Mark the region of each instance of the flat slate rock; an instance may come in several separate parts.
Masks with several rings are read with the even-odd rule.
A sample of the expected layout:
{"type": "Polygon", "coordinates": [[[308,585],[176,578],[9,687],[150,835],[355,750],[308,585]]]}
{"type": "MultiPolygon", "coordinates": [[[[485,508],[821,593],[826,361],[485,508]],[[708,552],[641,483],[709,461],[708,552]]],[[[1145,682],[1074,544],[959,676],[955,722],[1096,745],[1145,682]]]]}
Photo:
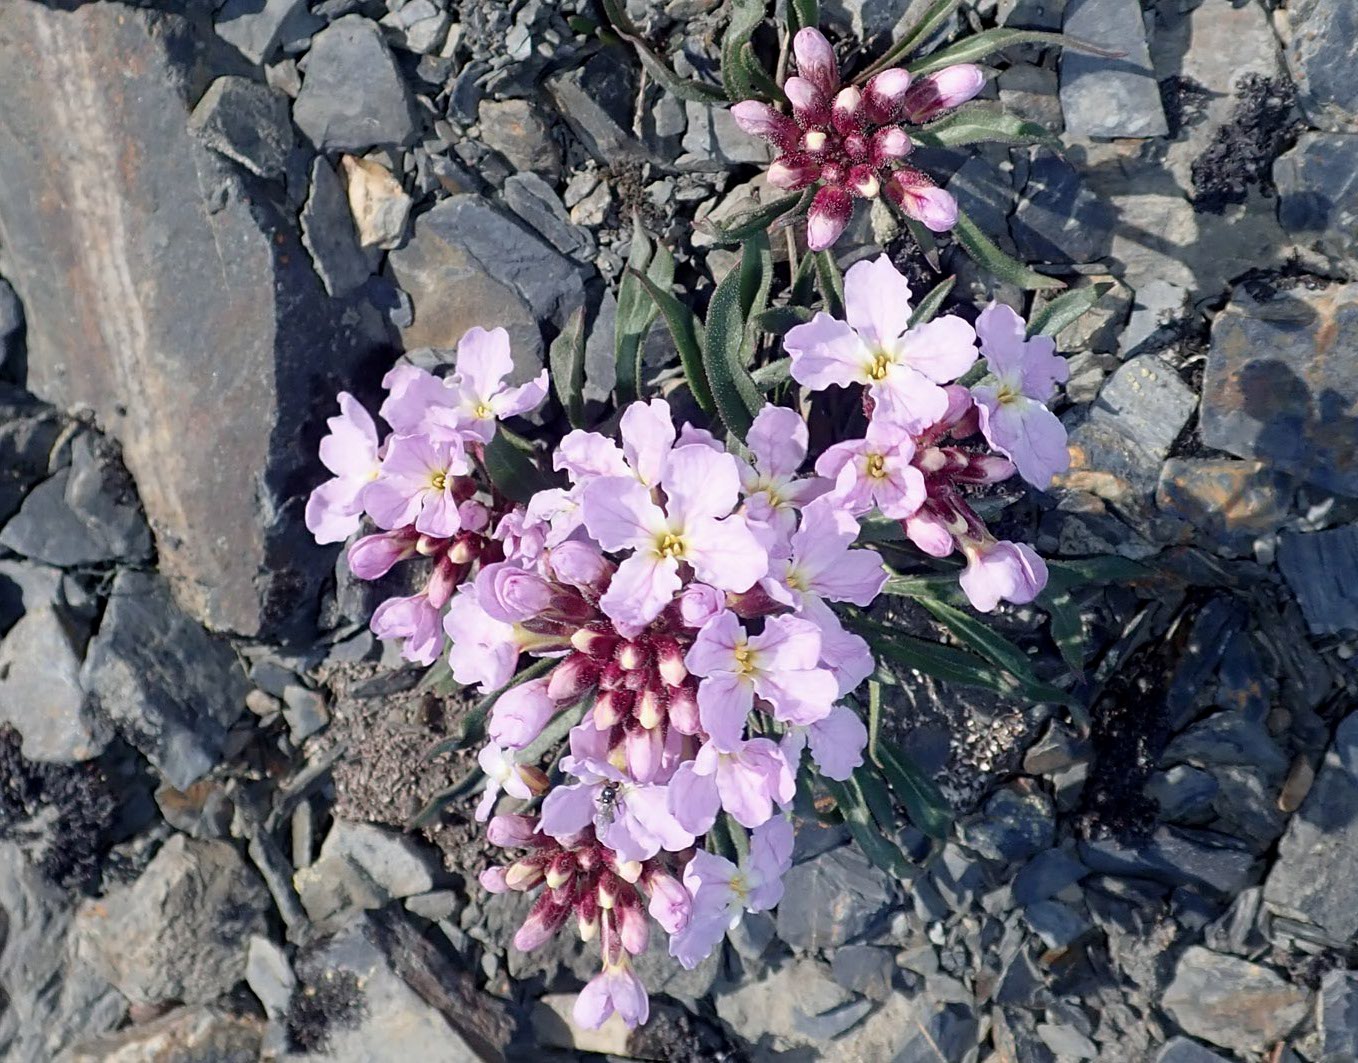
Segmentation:
{"type": "Polygon", "coordinates": [[[1169,132],[1158,84],[1152,68],[1140,0],[1071,0],[1064,18],[1064,33],[1123,53],[1123,58],[1111,59],[1083,54],[1071,49],[1063,51],[1060,62],[1061,100],[1067,131],[1078,136],[1139,138],[1164,136],[1169,132]]]}
{"type": "Polygon", "coordinates": [[[1358,523],[1318,532],[1284,534],[1279,542],[1278,562],[1284,577],[1296,596],[1311,632],[1321,635],[1358,630],[1358,523]]]}
{"type": "Polygon", "coordinates": [[[1295,0],[1288,5],[1286,14],[1290,40],[1286,52],[1287,64],[1298,89],[1299,101],[1312,124],[1326,130],[1358,132],[1358,42],[1358,7],[1349,0],[1295,0]]]}
{"type": "Polygon", "coordinates": [[[1206,445],[1243,457],[1261,460],[1322,488],[1350,495],[1358,494],[1358,375],[1352,369],[1358,354],[1358,285],[1348,284],[1315,291],[1302,288],[1276,292],[1261,300],[1245,286],[1238,287],[1230,304],[1215,318],[1202,391],[1201,432],[1206,445]]]}
{"type": "Polygon", "coordinates": [[[1172,885],[1198,885],[1227,896],[1233,895],[1248,885],[1254,877],[1255,857],[1236,839],[1212,832],[1182,830],[1161,826],[1147,842],[1135,845],[1108,839],[1080,842],[1079,857],[1092,870],[1106,874],[1141,877],[1172,885]]]}
{"type": "Polygon", "coordinates": [[[1198,946],[1192,946],[1179,958],[1173,980],[1165,991],[1161,1006],[1189,1033],[1218,1046],[1249,1054],[1264,1052],[1289,1034],[1305,1018],[1310,1007],[1310,992],[1287,982],[1270,969],[1235,957],[1219,954],[1198,946]]]}
{"type": "Polygon", "coordinates": [[[1264,884],[1264,902],[1277,913],[1311,924],[1339,946],[1347,945],[1358,933],[1358,714],[1351,714],[1341,722],[1315,782],[1298,812],[1294,814],[1279,844],[1278,856],[1264,884]]]}
{"type": "Polygon", "coordinates": [[[1273,169],[1273,178],[1279,194],[1278,215],[1281,225],[1290,233],[1306,241],[1336,264],[1351,266],[1358,257],[1358,135],[1314,132],[1306,132],[1299,137],[1295,146],[1276,160],[1273,169]]]}
{"type": "Polygon", "coordinates": [[[785,875],[785,894],[777,912],[778,936],[795,949],[810,949],[842,945],[868,930],[895,900],[896,890],[890,878],[853,847],[840,847],[796,865],[785,875]]]}
{"type": "Polygon", "coordinates": [[[416,133],[407,85],[378,25],[355,13],[337,19],[314,37],[306,59],[302,88],[293,107],[293,120],[318,150],[358,152],[374,147],[410,144],[416,133]]]}
{"type": "Polygon", "coordinates": [[[189,128],[212,149],[244,166],[256,175],[267,178],[279,177],[284,173],[293,144],[293,134],[288,97],[264,84],[240,76],[225,76],[214,81],[196,106],[189,120],[189,128]]]}
{"type": "Polygon", "coordinates": [[[324,24],[308,11],[307,0],[225,0],[216,14],[215,29],[217,34],[232,45],[255,64],[262,64],[271,60],[275,52],[282,44],[306,39],[324,24]]]}
{"type": "Polygon", "coordinates": [[[1317,1021],[1326,1060],[1358,1059],[1358,973],[1342,970],[1331,970],[1324,975],[1321,982],[1317,1021]]]}

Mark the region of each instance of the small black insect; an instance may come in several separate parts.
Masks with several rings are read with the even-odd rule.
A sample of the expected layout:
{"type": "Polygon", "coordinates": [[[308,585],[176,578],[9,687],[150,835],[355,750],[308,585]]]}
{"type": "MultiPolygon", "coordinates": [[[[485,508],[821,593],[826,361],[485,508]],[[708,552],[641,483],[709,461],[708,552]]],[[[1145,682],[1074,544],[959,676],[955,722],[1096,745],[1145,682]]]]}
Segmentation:
{"type": "Polygon", "coordinates": [[[603,787],[598,798],[599,810],[599,816],[604,824],[612,823],[615,812],[619,789],[619,785],[614,782],[609,782],[603,787]]]}

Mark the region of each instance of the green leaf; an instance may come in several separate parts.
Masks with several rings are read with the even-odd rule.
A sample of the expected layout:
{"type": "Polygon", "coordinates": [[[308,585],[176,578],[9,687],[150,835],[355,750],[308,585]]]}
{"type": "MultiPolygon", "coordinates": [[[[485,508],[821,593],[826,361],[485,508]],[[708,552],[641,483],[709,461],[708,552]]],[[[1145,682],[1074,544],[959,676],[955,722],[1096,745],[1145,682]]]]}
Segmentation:
{"type": "Polygon", "coordinates": [[[766,235],[760,234],[745,243],[740,265],[729,272],[718,286],[709,306],[706,327],[706,349],[703,363],[720,418],[732,434],[743,441],[751,425],[754,414],[763,404],[763,398],[746,367],[745,358],[747,328],[742,306],[746,290],[754,283],[751,279],[758,267],[754,265],[768,247],[766,235]]]}
{"type": "Polygon", "coordinates": [[[437,821],[447,807],[474,792],[484,783],[485,776],[479,767],[475,767],[450,786],[435,793],[417,813],[406,824],[406,830],[418,830],[428,826],[437,821]]]}
{"type": "Polygon", "coordinates": [[[819,0],[788,0],[787,8],[789,36],[794,35],[799,29],[810,27],[815,28],[819,27],[820,19],[819,0]]]}
{"type": "Polygon", "coordinates": [[[890,208],[903,223],[924,256],[928,265],[936,272],[942,272],[941,262],[936,239],[934,233],[917,220],[906,215],[894,204],[887,199],[890,208]]]}
{"type": "Polygon", "coordinates": [[[1058,46],[1106,58],[1117,58],[1125,54],[1056,32],[1025,30],[997,27],[971,35],[946,48],[942,49],[907,67],[912,75],[919,76],[957,64],[978,62],[995,53],[1016,45],[1034,43],[1058,46]]]}
{"type": "Polygon", "coordinates": [[[951,827],[952,813],[948,802],[934,782],[896,744],[883,739],[878,742],[876,760],[893,792],[901,802],[911,822],[924,833],[936,839],[946,840],[951,827]]]}
{"type": "Polygon", "coordinates": [[[1048,562],[1049,580],[1048,585],[1050,589],[1062,590],[1088,584],[1128,583],[1148,579],[1154,575],[1154,570],[1142,563],[1116,555],[1101,555],[1079,559],[1048,562]]]}
{"type": "Polygon", "coordinates": [[[788,301],[790,306],[797,307],[804,307],[813,300],[816,278],[815,268],[816,262],[814,255],[803,255],[797,263],[797,267],[792,279],[792,283],[788,301]]]}
{"type": "Polygon", "coordinates": [[[1023,120],[992,105],[979,103],[966,105],[927,126],[912,132],[912,138],[925,145],[944,147],[956,147],[982,143],[998,143],[1017,146],[1040,144],[1056,145],[1060,142],[1043,126],[1037,123],[1023,120]]]}
{"type": "Polygon", "coordinates": [[[690,390],[701,409],[710,416],[715,415],[717,411],[704,365],[703,349],[705,341],[701,325],[690,309],[677,299],[667,286],[662,288],[648,277],[639,275],[643,285],[658,307],[676,345],[690,390]]]}
{"type": "Polygon", "coordinates": [[[505,496],[514,501],[526,503],[536,492],[552,487],[552,482],[532,459],[508,440],[505,431],[501,428],[484,448],[484,465],[492,484],[505,496]]]}
{"type": "Polygon", "coordinates": [[[784,383],[791,378],[791,359],[786,357],[777,360],[754,371],[752,375],[754,381],[759,390],[765,392],[769,391],[784,383]]]}
{"type": "Polygon", "coordinates": [[[933,288],[919,303],[914,310],[909,322],[910,327],[915,327],[929,322],[936,316],[943,303],[953,288],[956,282],[956,277],[948,277],[933,288]]]}
{"type": "Polygon", "coordinates": [[[1087,643],[1084,623],[1079,609],[1069,591],[1052,594],[1049,586],[1037,600],[1038,604],[1049,613],[1051,636],[1068,667],[1077,674],[1083,674],[1087,652],[1087,643]]]}
{"type": "Polygon", "coordinates": [[[601,0],[605,14],[615,33],[634,48],[643,67],[664,89],[679,99],[699,103],[720,103],[726,101],[726,94],[718,87],[680,78],[650,47],[641,36],[639,29],[627,15],[620,0],[601,0]]]}
{"type": "Polygon", "coordinates": [[[841,318],[844,310],[845,300],[842,274],[832,252],[827,250],[813,253],[818,283],[827,313],[832,317],[841,318]]]}
{"type": "Polygon", "coordinates": [[[799,210],[810,203],[814,190],[808,190],[789,194],[741,213],[724,223],[718,223],[706,218],[696,224],[696,229],[719,244],[738,244],[757,232],[767,232],[771,225],[783,216],[799,210]]]}
{"type": "Polygon", "coordinates": [[[970,257],[997,277],[1026,289],[1064,288],[1065,284],[1060,280],[1037,273],[1004,253],[983,234],[967,214],[959,208],[956,226],[951,232],[970,257]]]}
{"type": "Polygon", "coordinates": [[[919,603],[968,647],[1022,681],[1030,683],[1040,682],[1033,673],[1029,659],[1020,648],[984,623],[962,610],[930,596],[923,596],[917,599],[919,603]]]}
{"type": "Polygon", "coordinates": [[[872,816],[856,773],[855,777],[843,783],[824,778],[824,784],[834,800],[847,828],[866,856],[881,869],[894,877],[909,881],[916,874],[899,847],[883,838],[881,829],[872,816]]]}
{"type": "MultiPolygon", "coordinates": [[[[751,41],[754,31],[764,21],[767,6],[765,0],[729,0],[729,21],[722,40],[721,76],[726,90],[725,97],[734,103],[760,94],[755,88],[750,70],[742,58],[742,51],[751,41]]],[[[751,63],[756,64],[751,48],[751,63]]]]}
{"type": "Polygon", "coordinates": [[[558,398],[572,427],[585,428],[583,412],[584,402],[582,391],[584,382],[586,337],[585,326],[585,309],[582,305],[568,320],[565,327],[552,343],[549,354],[552,381],[558,398]]]}
{"type": "Polygon", "coordinates": [[[674,257],[663,244],[656,245],[652,257],[652,244],[638,217],[634,217],[632,244],[626,270],[619,285],[615,341],[616,375],[616,390],[620,406],[641,398],[642,345],[659,311],[656,301],[650,297],[640,278],[643,274],[660,287],[667,288],[673,282],[674,257]]]}
{"type": "Polygon", "coordinates": [[[739,72],[739,79],[746,93],[742,98],[747,99],[753,98],[769,101],[780,101],[785,98],[778,84],[760,62],[752,43],[746,42],[740,49],[736,57],[739,72]]]}
{"type": "Polygon", "coordinates": [[[1114,285],[1104,282],[1065,292],[1049,302],[1033,316],[1028,329],[1029,336],[1040,335],[1054,337],[1094,307],[1105,293],[1111,290],[1114,285]]]}
{"type": "Polygon", "coordinates": [[[741,305],[742,314],[746,321],[762,313],[766,307],[773,280],[773,257],[767,232],[758,232],[746,240],[739,266],[741,305]]]}
{"type": "Polygon", "coordinates": [[[882,56],[855,77],[855,83],[862,83],[875,73],[897,65],[900,59],[909,54],[921,45],[940,27],[948,20],[960,5],[961,0],[938,0],[923,12],[915,24],[905,30],[893,46],[882,56]]]}
{"type": "Polygon", "coordinates": [[[781,337],[798,325],[806,323],[814,316],[813,311],[801,306],[782,306],[768,309],[755,316],[752,324],[762,332],[781,337]]]}

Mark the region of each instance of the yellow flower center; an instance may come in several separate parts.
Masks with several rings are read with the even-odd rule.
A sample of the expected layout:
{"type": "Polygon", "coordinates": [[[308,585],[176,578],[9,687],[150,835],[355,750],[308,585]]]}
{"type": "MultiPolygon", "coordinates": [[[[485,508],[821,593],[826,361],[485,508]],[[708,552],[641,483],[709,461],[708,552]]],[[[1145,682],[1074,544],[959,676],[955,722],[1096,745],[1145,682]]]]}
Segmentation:
{"type": "Polygon", "coordinates": [[[1020,389],[1009,383],[1001,383],[997,391],[997,399],[1000,404],[1007,405],[1014,403],[1023,397],[1020,389]]]}
{"type": "Polygon", "coordinates": [[[685,545],[681,536],[671,533],[666,533],[656,539],[656,551],[659,556],[678,559],[683,557],[685,550],[685,545]]]}
{"type": "Polygon", "coordinates": [[[740,645],[735,649],[734,654],[737,665],[738,674],[747,675],[754,671],[753,654],[747,645],[740,645]]]}
{"type": "Polygon", "coordinates": [[[803,574],[795,567],[790,567],[784,577],[784,583],[791,589],[800,592],[805,593],[807,589],[807,582],[803,574]]]}
{"type": "Polygon", "coordinates": [[[432,474],[430,478],[430,485],[433,490],[440,492],[445,490],[447,483],[446,472],[440,471],[432,474]]]}
{"type": "Polygon", "coordinates": [[[875,382],[879,382],[885,379],[892,363],[890,357],[884,352],[879,352],[874,356],[873,361],[867,372],[868,377],[875,382]]]}
{"type": "Polygon", "coordinates": [[[730,880],[729,885],[732,892],[743,901],[748,897],[750,890],[750,885],[744,871],[739,871],[730,880]]]}
{"type": "Polygon", "coordinates": [[[490,420],[494,418],[494,411],[486,402],[482,401],[475,406],[473,412],[474,417],[479,420],[490,420]]]}
{"type": "Polygon", "coordinates": [[[882,479],[886,477],[886,473],[884,456],[880,454],[870,454],[867,459],[865,472],[867,476],[874,479],[882,479]]]}

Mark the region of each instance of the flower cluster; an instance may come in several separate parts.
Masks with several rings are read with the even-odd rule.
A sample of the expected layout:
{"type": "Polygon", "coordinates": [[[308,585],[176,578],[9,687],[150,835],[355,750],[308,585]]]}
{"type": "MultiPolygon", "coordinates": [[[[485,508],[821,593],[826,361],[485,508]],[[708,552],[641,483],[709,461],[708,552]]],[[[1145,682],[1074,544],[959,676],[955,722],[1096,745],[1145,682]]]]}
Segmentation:
{"type": "Polygon", "coordinates": [[[885,70],[871,77],[862,88],[843,86],[832,47],[818,29],[804,27],[792,40],[798,75],[788,78],[783,87],[792,111],[791,117],[764,103],[750,100],[735,104],[731,113],[744,131],[768,140],[779,153],[767,172],[770,185],[792,191],[819,184],[808,215],[807,242],[813,252],[831,247],[847,226],[856,198],[871,199],[883,194],[904,213],[937,233],[951,230],[958,218],[957,201],[921,171],[904,162],[915,146],[902,123],[921,124],[974,98],[986,82],[982,69],[972,64],[953,65],[914,81],[908,71],[898,68],[885,70]]]}
{"type": "Polygon", "coordinates": [[[429,558],[432,573],[420,594],[383,602],[371,621],[379,637],[404,639],[408,659],[432,663],[449,640],[448,661],[455,680],[495,696],[478,760],[487,782],[476,813],[507,860],[481,875],[491,892],[542,890],[514,941],[522,950],[540,946],[574,917],[580,935],[599,942],[603,968],[577,999],[576,1021],[595,1027],[617,1012],[631,1026],[646,1020],[649,1001],[629,959],[647,950],[653,920],[668,935],[668,951],[688,968],[700,964],[744,913],[777,905],[793,850],[789,808],[803,767],[828,780],[846,781],[863,764],[868,731],[847,699],[876,668],[869,645],[841,621],[842,606],[869,607],[888,579],[880,554],[857,544],[861,519],[872,512],[902,525],[904,535],[930,555],[965,554],[961,587],[979,609],[1032,600],[1045,582],[1045,567],[1029,546],[995,540],[966,501],[973,488],[1017,474],[1040,487],[1065,465],[1063,428],[1044,405],[1066,368],[1048,339],[1026,339],[1024,321],[998,303],[984,310],[975,328],[952,316],[912,327],[908,285],[886,257],[854,265],[845,278],[846,322],[821,313],[786,336],[794,378],[808,389],[861,386],[867,421],[863,437],[832,444],[807,471],[810,429],[796,410],[768,404],[759,411],[738,455],[700,427],[676,425],[664,399],[633,403],[618,419],[618,442],[598,432],[572,430],[553,453],[561,483],[513,506],[477,476],[500,419],[534,408],[545,397],[546,375],[520,388],[503,386],[511,364],[506,334],[473,329],[460,343],[455,373],[445,380],[403,365],[388,374],[381,414],[393,430],[381,444],[372,418],[347,394],[321,450],[334,477],[312,493],[307,524],[323,543],[351,537],[365,516],[382,530],[353,543],[348,563],[359,578],[376,578],[405,558],[429,558]],[[557,721],[570,746],[552,786],[536,751],[557,721]],[[977,338],[992,375],[970,390],[955,382],[978,362],[977,338]],[[532,814],[494,814],[504,797],[539,802],[532,814]],[[524,654],[539,662],[520,674],[524,654]]]}
{"type": "Polygon", "coordinates": [[[994,539],[965,498],[968,486],[997,483],[1015,474],[1041,489],[1069,466],[1065,427],[1046,405],[1069,371],[1049,337],[1027,338],[1025,322],[1009,307],[994,302],[981,313],[974,327],[951,315],[912,328],[909,284],[886,256],[854,265],[845,275],[845,322],[823,313],[789,331],[785,340],[794,379],[811,390],[862,385],[868,424],[864,438],[832,445],[816,463],[817,474],[834,480],[833,494],[855,515],[874,509],[901,523],[909,540],[930,556],[945,557],[960,549],[968,564],[959,582],[974,607],[992,611],[1000,601],[1031,603],[1046,585],[1046,565],[1029,545],[994,539]],[[954,383],[977,362],[977,339],[991,375],[970,390],[954,383]]]}

